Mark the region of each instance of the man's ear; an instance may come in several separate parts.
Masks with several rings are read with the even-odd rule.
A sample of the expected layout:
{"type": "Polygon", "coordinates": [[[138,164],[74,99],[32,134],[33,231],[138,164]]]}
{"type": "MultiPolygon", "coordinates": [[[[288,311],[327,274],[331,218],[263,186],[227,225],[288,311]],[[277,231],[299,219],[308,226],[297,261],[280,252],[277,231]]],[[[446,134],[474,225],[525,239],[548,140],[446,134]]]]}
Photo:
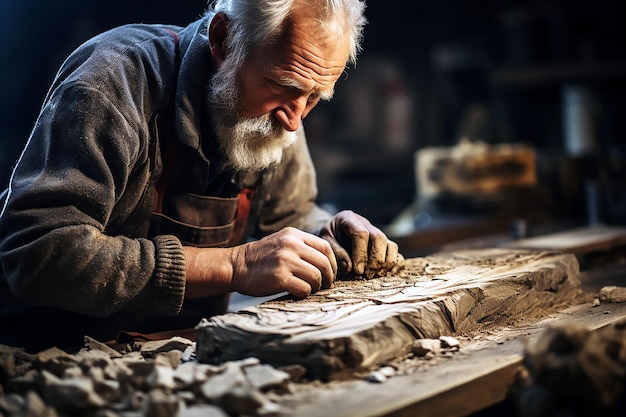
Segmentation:
{"type": "Polygon", "coordinates": [[[222,12],[218,12],[212,19],[209,25],[208,31],[209,45],[212,56],[219,61],[223,61],[226,55],[225,44],[227,33],[227,29],[229,22],[229,18],[222,12]]]}

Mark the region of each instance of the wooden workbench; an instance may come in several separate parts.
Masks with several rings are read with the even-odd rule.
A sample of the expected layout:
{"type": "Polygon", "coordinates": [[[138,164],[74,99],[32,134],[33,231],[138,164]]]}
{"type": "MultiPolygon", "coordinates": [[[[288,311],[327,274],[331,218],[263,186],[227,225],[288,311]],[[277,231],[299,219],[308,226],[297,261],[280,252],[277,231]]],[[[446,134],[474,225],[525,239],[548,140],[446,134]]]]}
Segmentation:
{"type": "MultiPolygon", "coordinates": [[[[427,359],[403,355],[379,361],[376,365],[396,369],[394,375],[384,381],[367,379],[367,373],[349,380],[333,379],[325,382],[307,381],[292,385],[291,393],[275,398],[282,408],[277,416],[357,416],[361,417],[396,416],[466,416],[503,401],[521,366],[526,342],[536,337],[546,327],[559,324],[573,323],[591,329],[596,329],[626,318],[626,304],[607,304],[593,306],[592,302],[604,285],[626,285],[626,264],[618,259],[613,263],[606,263],[583,271],[579,276],[580,286],[576,296],[565,303],[545,304],[545,314],[532,314],[524,318],[522,296],[515,315],[509,315],[503,320],[487,321],[473,328],[469,327],[461,331],[453,326],[449,330],[460,342],[460,351],[427,359]]],[[[603,247],[599,235],[608,233],[612,242],[611,249],[624,243],[625,230],[597,230],[575,230],[574,235],[583,237],[586,245],[576,245],[566,232],[564,239],[569,239],[569,245],[559,252],[580,258],[603,247]],[[588,245],[589,236],[593,236],[594,244],[588,245]]],[[[269,352],[239,328],[238,344],[246,340],[248,350],[243,349],[238,353],[244,356],[253,351],[269,352]]],[[[284,352],[283,365],[295,358],[289,358],[296,350],[283,350],[279,341],[270,356],[280,351],[284,352]]],[[[381,350],[393,343],[388,340],[380,340],[381,350]]],[[[524,242],[516,242],[514,250],[525,247],[524,242]]],[[[271,336],[269,330],[263,337],[266,342],[271,336]]],[[[498,284],[497,279],[481,287],[498,284]]],[[[374,324],[364,331],[375,332],[374,324]]],[[[317,376],[327,376],[326,372],[317,372],[317,376]]],[[[454,257],[454,254],[441,254],[442,257],[454,257]]],[[[244,316],[250,317],[254,312],[244,312],[244,316]]],[[[508,303],[516,303],[515,299],[508,299],[508,303]]],[[[222,323],[224,328],[229,328],[229,324],[222,323]]],[[[295,315],[291,320],[298,322],[295,315]]],[[[542,244],[550,240],[542,239],[542,244]]],[[[541,249],[550,249],[542,245],[541,249]]]]}

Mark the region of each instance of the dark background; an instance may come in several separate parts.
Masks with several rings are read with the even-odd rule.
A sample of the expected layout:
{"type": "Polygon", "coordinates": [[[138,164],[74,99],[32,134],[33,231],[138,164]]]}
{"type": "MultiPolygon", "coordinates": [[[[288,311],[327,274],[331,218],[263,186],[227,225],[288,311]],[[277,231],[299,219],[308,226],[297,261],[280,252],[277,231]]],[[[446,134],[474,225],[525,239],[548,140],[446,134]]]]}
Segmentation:
{"type": "MultiPolygon", "coordinates": [[[[351,69],[338,84],[335,101],[319,105],[305,122],[320,181],[320,202],[331,209],[353,208],[380,225],[387,225],[416,198],[414,153],[426,146],[452,146],[462,137],[494,143],[523,142],[537,148],[541,181],[548,184],[550,216],[584,217],[584,184],[601,184],[602,220],[619,223],[626,221],[624,159],[626,140],[626,47],[626,23],[620,0],[572,1],[483,1],[443,0],[423,2],[391,0],[368,2],[364,49],[356,69],[351,69]],[[564,136],[564,91],[570,86],[583,86],[592,96],[594,149],[583,155],[567,155],[564,136]]],[[[125,23],[171,23],[183,25],[202,15],[206,2],[123,1],[91,2],[59,0],[55,2],[4,0],[0,4],[0,183],[5,184],[33,125],[46,91],[63,59],[82,42],[104,30],[125,23]]]]}

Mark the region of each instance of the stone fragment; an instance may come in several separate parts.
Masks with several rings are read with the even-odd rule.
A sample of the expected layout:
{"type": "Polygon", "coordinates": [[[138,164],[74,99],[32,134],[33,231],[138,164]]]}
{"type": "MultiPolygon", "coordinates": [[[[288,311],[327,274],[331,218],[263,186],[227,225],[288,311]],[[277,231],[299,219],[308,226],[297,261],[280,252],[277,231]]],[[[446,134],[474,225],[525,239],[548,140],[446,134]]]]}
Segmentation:
{"type": "Polygon", "coordinates": [[[93,350],[83,349],[77,353],[83,367],[88,368],[95,367],[104,368],[113,363],[113,358],[120,358],[116,357],[109,356],[109,353],[99,350],[93,350]]]}
{"type": "Polygon", "coordinates": [[[9,394],[0,396],[0,411],[1,411],[0,415],[16,415],[24,408],[25,402],[25,397],[17,394],[9,394]]]}
{"type": "Polygon", "coordinates": [[[391,366],[384,366],[379,369],[379,372],[388,378],[393,377],[396,373],[397,372],[395,368],[391,366]]]}
{"type": "Polygon", "coordinates": [[[148,393],[148,395],[142,407],[142,414],[146,417],[168,417],[177,416],[179,411],[181,408],[181,402],[175,394],[165,392],[164,390],[158,389],[154,389],[148,393]]]}
{"type": "Polygon", "coordinates": [[[596,307],[600,306],[601,302],[600,304],[600,299],[598,298],[594,298],[593,302],[592,303],[592,307],[596,307]]]}
{"type": "Polygon", "coordinates": [[[146,379],[146,383],[152,388],[160,388],[173,390],[175,387],[174,374],[174,370],[170,367],[157,364],[153,370],[150,374],[146,379]]]}
{"type": "Polygon", "coordinates": [[[143,356],[147,358],[152,357],[158,353],[176,350],[183,352],[194,343],[191,340],[181,337],[176,336],[165,340],[141,342],[136,342],[136,345],[143,356]]]}
{"type": "Polygon", "coordinates": [[[60,379],[44,369],[39,376],[40,380],[40,392],[48,404],[57,409],[63,410],[82,409],[90,409],[104,406],[106,403],[95,391],[91,380],[87,378],[60,379]]]}
{"type": "Polygon", "coordinates": [[[79,361],[74,355],[71,355],[64,351],[55,347],[53,347],[40,352],[36,356],[36,362],[39,368],[47,370],[57,375],[62,375],[67,368],[77,365],[79,361]]]}
{"type": "Polygon", "coordinates": [[[57,415],[56,411],[52,408],[46,405],[39,395],[33,391],[29,391],[25,397],[24,412],[23,416],[36,417],[56,417],[57,415]]]}
{"type": "Polygon", "coordinates": [[[7,386],[11,391],[23,395],[30,390],[36,390],[38,385],[37,379],[38,371],[31,369],[24,374],[18,377],[11,379],[7,386]]]}
{"type": "Polygon", "coordinates": [[[4,352],[0,350],[0,385],[4,386],[10,379],[16,376],[16,368],[15,359],[13,353],[8,351],[4,352]]]}
{"type": "Polygon", "coordinates": [[[446,349],[450,351],[456,351],[460,349],[460,342],[456,339],[452,337],[448,336],[440,336],[439,339],[441,343],[441,348],[446,349]]]}
{"type": "Polygon", "coordinates": [[[176,369],[180,365],[183,352],[178,350],[172,350],[170,351],[157,353],[154,358],[156,363],[162,365],[166,365],[172,369],[176,369]]]}
{"type": "Polygon", "coordinates": [[[195,357],[195,341],[192,345],[187,347],[183,353],[181,357],[181,361],[183,362],[187,362],[193,360],[195,357]]]}
{"type": "Polygon", "coordinates": [[[132,375],[134,378],[141,377],[146,377],[152,373],[154,369],[157,365],[154,361],[136,360],[122,362],[132,371],[132,375]]]}
{"type": "Polygon", "coordinates": [[[194,403],[196,399],[196,395],[194,392],[185,390],[176,390],[176,394],[180,400],[187,404],[192,404],[194,403]]]}
{"type": "Polygon", "coordinates": [[[83,372],[80,366],[76,365],[75,366],[71,366],[65,369],[63,374],[62,377],[65,378],[76,378],[81,377],[83,376],[83,372]]]}
{"type": "Polygon", "coordinates": [[[254,357],[248,357],[240,360],[232,361],[231,363],[235,364],[241,367],[246,367],[253,366],[257,365],[261,363],[259,359],[254,357]]]}
{"type": "Polygon", "coordinates": [[[366,379],[369,382],[381,383],[386,381],[388,379],[387,378],[384,374],[379,371],[374,371],[370,373],[369,373],[366,379]]]}
{"type": "Polygon", "coordinates": [[[626,301],[626,287],[610,286],[606,286],[600,289],[599,298],[600,302],[607,303],[621,303],[626,301]]]}
{"type": "Polygon", "coordinates": [[[250,386],[249,384],[236,386],[224,394],[220,399],[219,403],[226,412],[232,415],[253,415],[257,414],[257,410],[263,406],[268,400],[257,390],[250,386]]]}
{"type": "Polygon", "coordinates": [[[194,405],[187,408],[184,408],[179,412],[178,417],[230,417],[222,409],[216,406],[207,404],[200,405],[194,405]]]}
{"type": "Polygon", "coordinates": [[[292,381],[298,381],[302,379],[306,374],[306,369],[307,368],[302,365],[298,364],[295,364],[291,365],[285,366],[278,368],[278,369],[289,374],[292,381]]]}
{"type": "Polygon", "coordinates": [[[441,347],[441,341],[437,339],[418,339],[413,342],[412,349],[413,354],[417,357],[423,357],[430,353],[436,353],[440,351],[441,347]]]}
{"type": "Polygon", "coordinates": [[[256,389],[263,390],[284,387],[291,377],[288,373],[278,370],[270,365],[258,364],[259,365],[250,366],[243,368],[244,373],[247,379],[256,389]]]}
{"type": "Polygon", "coordinates": [[[249,384],[244,375],[240,367],[235,363],[230,363],[226,363],[225,369],[220,373],[210,378],[201,385],[201,392],[204,397],[212,403],[216,403],[228,393],[234,390],[235,388],[249,384]]]}
{"type": "Polygon", "coordinates": [[[23,374],[31,368],[36,359],[36,356],[25,352],[24,349],[12,347],[0,344],[0,385],[5,385],[8,381],[10,379],[23,374]]]}
{"type": "Polygon", "coordinates": [[[138,391],[132,391],[126,395],[124,397],[121,404],[121,408],[125,410],[140,410],[147,399],[147,395],[145,392],[137,390],[138,391]]]}
{"type": "Polygon", "coordinates": [[[99,396],[109,403],[118,402],[120,401],[122,397],[121,386],[120,382],[115,380],[104,380],[102,381],[94,382],[94,389],[99,396]]]}
{"type": "Polygon", "coordinates": [[[132,375],[132,370],[123,362],[119,361],[115,361],[115,362],[103,369],[104,375],[106,379],[122,381],[128,380],[132,375]]]}
{"type": "Polygon", "coordinates": [[[86,350],[91,351],[99,351],[106,354],[109,358],[118,358],[123,356],[122,353],[112,348],[104,343],[98,341],[88,336],[84,336],[84,345],[86,350]]]}

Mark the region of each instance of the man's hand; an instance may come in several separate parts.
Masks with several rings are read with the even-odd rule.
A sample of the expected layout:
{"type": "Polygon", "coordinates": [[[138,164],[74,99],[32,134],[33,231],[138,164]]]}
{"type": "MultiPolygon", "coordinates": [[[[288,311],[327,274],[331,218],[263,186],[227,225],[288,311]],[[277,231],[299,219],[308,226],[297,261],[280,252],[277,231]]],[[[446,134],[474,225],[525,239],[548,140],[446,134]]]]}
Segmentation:
{"type": "Polygon", "coordinates": [[[285,291],[297,297],[303,298],[314,292],[331,286],[337,274],[337,263],[332,249],[328,242],[316,236],[290,227],[282,230],[257,241],[236,247],[233,265],[232,289],[243,294],[255,296],[261,296],[279,293],[285,291]]]}
{"type": "Polygon", "coordinates": [[[338,263],[338,274],[343,275],[352,274],[365,277],[369,279],[377,276],[381,276],[396,268],[403,258],[398,252],[398,246],[395,242],[388,240],[387,236],[379,229],[374,226],[365,218],[351,211],[347,210],[338,213],[320,230],[320,237],[328,241],[334,252],[338,263]]]}

